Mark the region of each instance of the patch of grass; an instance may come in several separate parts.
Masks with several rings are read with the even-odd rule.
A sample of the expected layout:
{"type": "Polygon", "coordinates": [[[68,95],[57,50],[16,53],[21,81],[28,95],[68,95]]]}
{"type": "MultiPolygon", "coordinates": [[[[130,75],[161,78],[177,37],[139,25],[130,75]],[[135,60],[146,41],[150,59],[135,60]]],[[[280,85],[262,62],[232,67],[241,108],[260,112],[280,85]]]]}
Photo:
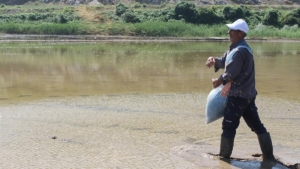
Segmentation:
{"type": "Polygon", "coordinates": [[[215,25],[197,25],[183,22],[179,21],[164,22],[154,21],[153,22],[149,21],[150,22],[146,22],[134,24],[134,29],[135,35],[142,36],[164,36],[185,37],[203,37],[218,36],[222,36],[226,35],[227,28],[225,26],[215,25]]]}
{"type": "Polygon", "coordinates": [[[0,32],[5,32],[11,34],[48,34],[63,35],[82,34],[87,34],[87,32],[85,32],[89,29],[83,23],[77,22],[72,22],[64,24],[54,23],[47,23],[35,24],[31,22],[26,22],[28,23],[9,23],[1,24],[0,27],[0,32]]]}
{"type": "Polygon", "coordinates": [[[285,26],[284,28],[280,29],[272,27],[265,26],[261,24],[260,24],[250,30],[248,37],[254,37],[263,38],[261,37],[268,38],[274,38],[299,39],[300,37],[300,30],[298,26],[297,25],[291,26],[285,26]]]}
{"type": "Polygon", "coordinates": [[[140,36],[163,37],[163,36],[168,37],[208,37],[215,36],[222,37],[227,36],[228,28],[224,25],[196,25],[179,21],[169,22],[151,21],[146,22],[136,23],[135,24],[125,23],[119,22],[121,23],[100,24],[96,25],[97,29],[95,33],[99,33],[107,35],[140,36]]]}

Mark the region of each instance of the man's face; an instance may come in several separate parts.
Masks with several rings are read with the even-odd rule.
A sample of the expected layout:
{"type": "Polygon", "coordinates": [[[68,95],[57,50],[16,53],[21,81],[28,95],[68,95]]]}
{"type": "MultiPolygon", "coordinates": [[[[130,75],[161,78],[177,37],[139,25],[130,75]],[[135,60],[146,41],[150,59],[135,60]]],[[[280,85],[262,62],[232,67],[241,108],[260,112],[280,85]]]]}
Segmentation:
{"type": "Polygon", "coordinates": [[[231,42],[234,43],[244,38],[244,32],[243,32],[239,30],[234,30],[230,29],[228,32],[230,39],[231,42]]]}

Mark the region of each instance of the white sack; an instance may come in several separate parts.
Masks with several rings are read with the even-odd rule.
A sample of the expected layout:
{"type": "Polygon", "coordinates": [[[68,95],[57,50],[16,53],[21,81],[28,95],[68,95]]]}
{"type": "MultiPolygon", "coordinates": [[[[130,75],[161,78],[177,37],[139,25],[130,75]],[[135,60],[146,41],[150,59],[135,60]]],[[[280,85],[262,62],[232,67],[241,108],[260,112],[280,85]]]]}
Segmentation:
{"type": "Polygon", "coordinates": [[[227,97],[225,97],[225,98],[221,96],[221,92],[224,86],[222,84],[216,88],[212,89],[207,98],[206,109],[205,108],[206,120],[206,124],[210,123],[222,117],[223,117],[223,112],[227,102],[227,97]]]}

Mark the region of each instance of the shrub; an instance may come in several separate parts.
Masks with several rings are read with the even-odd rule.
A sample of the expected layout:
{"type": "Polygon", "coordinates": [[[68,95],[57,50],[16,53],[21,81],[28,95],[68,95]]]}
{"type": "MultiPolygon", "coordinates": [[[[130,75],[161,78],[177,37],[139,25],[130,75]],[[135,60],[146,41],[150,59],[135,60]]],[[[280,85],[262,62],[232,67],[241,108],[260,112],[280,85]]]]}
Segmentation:
{"type": "Polygon", "coordinates": [[[288,16],[284,16],[282,20],[281,19],[282,24],[291,26],[292,25],[298,24],[299,22],[297,18],[291,15],[286,15],[288,16]]]}
{"type": "Polygon", "coordinates": [[[222,12],[225,19],[230,21],[234,21],[241,18],[249,17],[253,14],[252,13],[248,7],[243,6],[235,7],[231,6],[228,6],[224,7],[222,12]]]}
{"type": "Polygon", "coordinates": [[[198,17],[197,22],[201,24],[216,24],[222,22],[223,18],[222,17],[217,15],[212,9],[204,8],[200,8],[198,11],[198,17]]]}
{"type": "Polygon", "coordinates": [[[118,16],[120,16],[126,12],[128,8],[128,7],[121,3],[118,3],[116,6],[115,14],[118,16]]]}
{"type": "Polygon", "coordinates": [[[238,17],[236,15],[236,13],[235,9],[231,6],[227,6],[223,8],[223,13],[222,11],[224,18],[227,20],[231,20],[229,21],[237,20],[234,18],[238,17]]]}
{"type": "Polygon", "coordinates": [[[175,17],[175,13],[173,9],[169,7],[165,8],[164,8],[158,11],[158,20],[162,21],[167,22],[172,19],[173,19],[177,18],[175,17]]]}
{"type": "Polygon", "coordinates": [[[32,13],[31,13],[27,15],[27,20],[31,21],[35,21],[38,20],[38,14],[32,13]]]}
{"type": "Polygon", "coordinates": [[[180,19],[179,20],[183,19],[187,22],[194,23],[196,23],[196,20],[198,13],[195,7],[195,4],[190,2],[188,2],[182,1],[178,3],[175,8],[175,13],[176,19],[180,19]]]}
{"type": "Polygon", "coordinates": [[[291,11],[291,12],[294,17],[300,17],[300,8],[298,8],[291,11]]]}
{"type": "Polygon", "coordinates": [[[19,15],[15,15],[15,17],[22,20],[26,20],[26,15],[24,14],[17,14],[19,15]]]}
{"type": "Polygon", "coordinates": [[[295,9],[289,12],[285,13],[282,17],[280,21],[282,22],[282,24],[291,26],[292,25],[298,24],[300,23],[298,18],[300,17],[300,8],[296,9],[295,9]]]}
{"type": "Polygon", "coordinates": [[[63,24],[68,22],[68,18],[63,14],[58,14],[56,17],[55,22],[58,23],[62,23],[63,24]]]}
{"type": "Polygon", "coordinates": [[[262,22],[262,19],[257,15],[254,15],[250,16],[250,17],[246,19],[246,22],[250,25],[254,26],[257,25],[262,22]]]}
{"type": "Polygon", "coordinates": [[[136,16],[132,10],[127,10],[122,16],[123,20],[128,23],[135,23],[140,22],[139,18],[136,16]]]}
{"type": "Polygon", "coordinates": [[[254,15],[255,14],[256,14],[254,10],[249,8],[249,6],[247,6],[241,5],[240,8],[242,9],[244,17],[249,17],[254,15]]]}
{"type": "Polygon", "coordinates": [[[267,25],[278,26],[279,22],[278,23],[279,16],[278,11],[273,9],[270,10],[265,13],[265,15],[263,21],[264,24],[267,25]]]}

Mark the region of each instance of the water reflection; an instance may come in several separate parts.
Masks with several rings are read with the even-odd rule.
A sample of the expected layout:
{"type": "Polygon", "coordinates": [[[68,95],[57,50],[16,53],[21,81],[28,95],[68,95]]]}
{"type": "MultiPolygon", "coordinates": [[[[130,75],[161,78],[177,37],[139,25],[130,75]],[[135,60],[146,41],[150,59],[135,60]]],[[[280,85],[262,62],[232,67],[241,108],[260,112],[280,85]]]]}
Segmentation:
{"type": "MultiPolygon", "coordinates": [[[[207,92],[211,90],[210,78],[219,76],[220,72],[216,74],[211,70],[207,70],[204,65],[205,61],[208,56],[220,56],[228,47],[228,42],[180,42],[172,43],[168,42],[158,43],[103,43],[45,43],[28,42],[24,43],[2,42],[0,49],[0,88],[1,100],[25,100],[49,97],[92,95],[108,93],[145,93],[149,92],[153,93],[182,92],[207,92]]],[[[257,87],[260,94],[275,97],[284,97],[299,100],[299,96],[294,92],[300,90],[300,79],[299,75],[300,71],[298,64],[300,60],[298,48],[300,43],[280,42],[249,42],[255,54],[257,81],[257,87]]]]}

